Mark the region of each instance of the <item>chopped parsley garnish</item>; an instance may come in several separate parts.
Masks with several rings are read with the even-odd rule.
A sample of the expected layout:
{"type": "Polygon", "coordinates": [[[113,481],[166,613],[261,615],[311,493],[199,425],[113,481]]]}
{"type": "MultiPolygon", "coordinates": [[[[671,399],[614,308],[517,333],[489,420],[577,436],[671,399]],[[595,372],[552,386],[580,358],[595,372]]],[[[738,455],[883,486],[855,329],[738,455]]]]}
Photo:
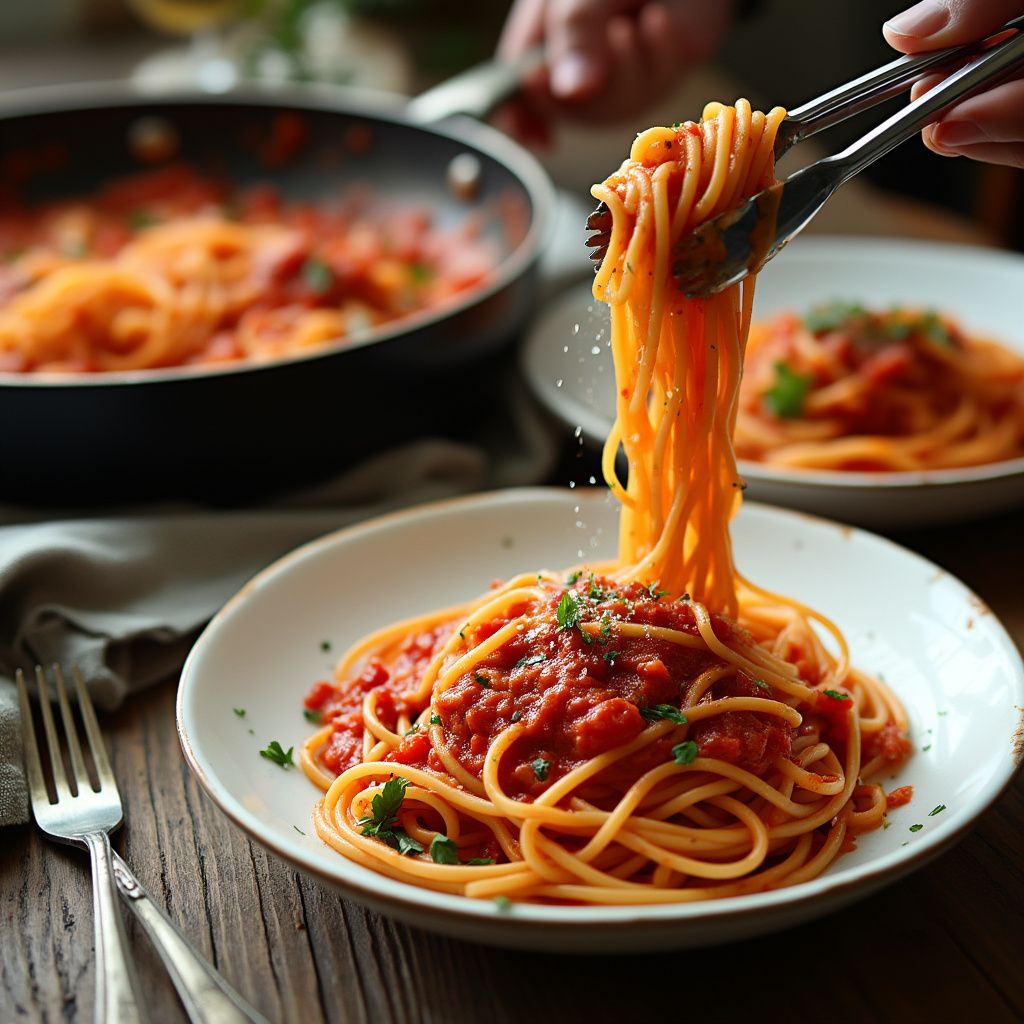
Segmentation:
{"type": "Polygon", "coordinates": [[[663,597],[668,596],[669,592],[670,591],[658,589],[660,581],[656,581],[647,586],[648,593],[651,599],[656,602],[663,597]]]}
{"type": "Polygon", "coordinates": [[[671,747],[675,763],[681,765],[688,765],[694,762],[698,754],[698,746],[696,742],[689,740],[671,747]]]}
{"type": "Polygon", "coordinates": [[[927,311],[922,315],[921,326],[921,331],[932,343],[943,347],[951,347],[953,343],[953,337],[944,325],[935,311],[927,311]]]}
{"type": "Polygon", "coordinates": [[[459,865],[459,860],[455,843],[446,837],[439,834],[434,837],[430,845],[429,851],[431,858],[435,863],[447,865],[459,865]]]}
{"type": "Polygon", "coordinates": [[[329,652],[331,649],[331,642],[327,640],[323,640],[320,644],[321,651],[325,652],[329,652]]]}
{"type": "Polygon", "coordinates": [[[465,637],[464,630],[460,629],[458,633],[459,637],[464,641],[465,641],[465,637]]]}
{"type": "Polygon", "coordinates": [[[404,855],[424,852],[422,846],[397,825],[397,815],[402,803],[408,783],[405,778],[396,777],[387,781],[380,792],[374,795],[371,802],[371,814],[357,821],[363,835],[378,839],[404,855]]]}
{"type": "Polygon", "coordinates": [[[780,360],[774,364],[776,376],[774,385],[762,394],[771,411],[781,418],[795,418],[801,415],[806,397],[813,383],[813,376],[809,374],[799,374],[790,369],[786,363],[780,360]]]}
{"type": "Polygon", "coordinates": [[[303,711],[304,718],[308,721],[315,724],[321,724],[323,720],[323,716],[321,710],[305,708],[303,711]]]}
{"type": "Polygon", "coordinates": [[[611,665],[622,652],[615,650],[605,651],[602,656],[602,660],[611,665]]]}
{"type": "Polygon", "coordinates": [[[507,896],[499,895],[494,898],[494,902],[497,910],[500,912],[510,912],[512,908],[512,902],[507,896]]]}
{"type": "Polygon", "coordinates": [[[562,596],[556,610],[557,623],[560,630],[572,629],[580,624],[580,605],[578,595],[572,591],[566,591],[562,596]]]}
{"type": "Polygon", "coordinates": [[[431,726],[439,725],[441,724],[441,720],[440,716],[435,713],[432,713],[429,721],[431,726]]]}
{"type": "Polygon", "coordinates": [[[419,732],[419,727],[418,723],[413,723],[411,727],[403,734],[407,737],[415,734],[419,732]]]}
{"type": "Polygon", "coordinates": [[[522,657],[515,663],[515,668],[519,668],[537,665],[547,660],[547,655],[543,653],[522,657]]]}
{"type": "Polygon", "coordinates": [[[434,271],[429,267],[421,263],[411,263],[408,269],[410,278],[415,282],[420,283],[425,283],[431,280],[434,276],[434,271]]]}
{"type": "Polygon", "coordinates": [[[328,265],[322,260],[316,257],[311,257],[303,264],[301,272],[304,283],[314,294],[321,295],[329,291],[335,283],[334,274],[328,265]]]}
{"type": "Polygon", "coordinates": [[[157,220],[152,213],[144,209],[139,209],[132,212],[128,217],[129,225],[133,231],[138,231],[147,228],[155,224],[157,220]]]}
{"type": "Polygon", "coordinates": [[[934,816],[940,813],[946,809],[946,805],[942,804],[938,805],[929,812],[928,811],[928,816],[934,816]]]}
{"type": "Polygon", "coordinates": [[[826,689],[821,692],[826,696],[835,700],[850,700],[849,695],[833,689],[826,689]]]}
{"type": "Polygon", "coordinates": [[[822,333],[839,329],[851,319],[864,316],[866,312],[865,308],[860,304],[841,301],[834,301],[829,303],[813,307],[803,318],[805,327],[815,333],[822,333]]]}
{"type": "Polygon", "coordinates": [[[285,769],[294,764],[292,757],[294,748],[290,746],[286,752],[278,741],[272,740],[265,749],[259,751],[261,756],[271,761],[285,769]]]}
{"type": "Polygon", "coordinates": [[[931,749],[932,744],[928,744],[928,745],[922,747],[922,752],[926,752],[931,749]]]}
{"type": "Polygon", "coordinates": [[[243,719],[246,715],[246,709],[242,708],[233,708],[233,711],[236,716],[243,719]]]}
{"type": "MultiPolygon", "coordinates": [[[[678,725],[687,724],[688,720],[679,708],[666,704],[659,704],[639,710],[642,716],[649,721],[668,720],[678,725]]],[[[691,742],[691,746],[696,750],[696,745],[691,742]]]]}
{"type": "Polygon", "coordinates": [[[491,682],[488,677],[478,673],[474,673],[473,678],[474,682],[484,688],[489,689],[491,688],[491,682]]]}
{"type": "Polygon", "coordinates": [[[510,722],[513,724],[519,722],[522,716],[522,712],[519,710],[515,710],[510,717],[510,722]]]}
{"type": "Polygon", "coordinates": [[[763,679],[755,679],[754,684],[759,688],[768,692],[771,692],[771,688],[769,684],[763,679]]]}
{"type": "Polygon", "coordinates": [[[546,759],[538,757],[532,762],[531,766],[538,781],[546,781],[552,763],[546,759]]]}
{"type": "Polygon", "coordinates": [[[293,824],[293,829],[301,835],[305,836],[307,834],[297,826],[293,824]]]}
{"type": "Polygon", "coordinates": [[[571,586],[578,582],[582,575],[582,571],[575,571],[570,573],[566,580],[566,584],[571,586]]]}
{"type": "Polygon", "coordinates": [[[923,824],[916,823],[909,826],[909,832],[917,832],[923,829],[923,824]]]}
{"type": "Polygon", "coordinates": [[[482,866],[494,864],[494,859],[489,857],[485,857],[481,858],[473,858],[465,862],[468,866],[482,866]]]}
{"type": "Polygon", "coordinates": [[[893,310],[890,315],[882,320],[881,325],[881,332],[887,339],[897,341],[905,340],[911,333],[913,328],[913,324],[905,320],[898,319],[895,314],[898,314],[898,310],[893,310]]]}

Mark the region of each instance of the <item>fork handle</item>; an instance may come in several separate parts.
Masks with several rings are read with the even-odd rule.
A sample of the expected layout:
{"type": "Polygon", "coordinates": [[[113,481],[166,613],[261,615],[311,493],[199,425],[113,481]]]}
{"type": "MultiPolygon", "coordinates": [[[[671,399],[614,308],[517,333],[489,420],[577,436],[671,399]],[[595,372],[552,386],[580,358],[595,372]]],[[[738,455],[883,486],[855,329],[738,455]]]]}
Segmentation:
{"type": "Polygon", "coordinates": [[[118,889],[146,932],[164,963],[189,1018],[195,1024],[268,1024],[265,1018],[249,1005],[201,955],[158,905],[121,858],[115,852],[112,866],[118,889]]]}
{"type": "Polygon", "coordinates": [[[94,1021],[98,1024],[144,1024],[149,1019],[143,1009],[137,978],[127,951],[127,942],[117,902],[117,889],[113,872],[112,852],[106,831],[94,831],[80,837],[89,849],[92,869],[95,936],[96,985],[94,1021]]]}
{"type": "Polygon", "coordinates": [[[840,183],[848,179],[929,124],[939,119],[941,115],[959,101],[986,86],[998,83],[1024,61],[1024,31],[997,44],[895,114],[840,153],[820,162],[837,168],[840,183]]]}

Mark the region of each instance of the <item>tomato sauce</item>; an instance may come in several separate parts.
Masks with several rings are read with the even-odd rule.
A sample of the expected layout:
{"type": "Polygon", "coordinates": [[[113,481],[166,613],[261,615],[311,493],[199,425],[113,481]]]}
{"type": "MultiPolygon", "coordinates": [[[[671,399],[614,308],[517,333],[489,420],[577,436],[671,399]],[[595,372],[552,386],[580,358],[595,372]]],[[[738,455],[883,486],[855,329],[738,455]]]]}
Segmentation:
{"type": "MultiPolygon", "coordinates": [[[[471,774],[482,776],[486,752],[495,737],[516,722],[524,730],[503,759],[501,783],[510,796],[530,799],[585,761],[634,740],[653,721],[657,704],[679,709],[700,673],[723,663],[715,654],[650,636],[620,636],[615,625],[622,622],[668,627],[694,636],[699,635],[691,604],[687,600],[671,601],[655,588],[633,584],[621,587],[606,579],[590,577],[577,580],[569,590],[552,587],[546,605],[533,617],[530,627],[484,659],[436,698],[435,707],[452,753],[471,774]],[[569,592],[578,620],[559,624],[559,606],[569,592]]],[[[402,712],[414,718],[422,709],[407,706],[404,699],[416,686],[427,664],[453,629],[452,624],[407,638],[389,667],[371,660],[358,675],[339,684],[316,684],[305,702],[336,727],[322,758],[328,769],[340,772],[361,759],[361,704],[367,690],[378,689],[377,714],[391,729],[402,712]]],[[[778,717],[746,711],[725,713],[692,725],[687,736],[698,744],[699,755],[721,759],[763,776],[778,756],[789,756],[794,732],[778,717]]],[[[596,784],[633,780],[649,768],[673,759],[672,747],[681,737],[675,731],[604,771],[596,784]]],[[[739,672],[717,682],[701,697],[700,703],[731,696],[771,697],[768,685],[739,672]]],[[[415,731],[388,757],[440,772],[443,768],[425,732],[415,731]]],[[[721,640],[748,639],[733,621],[713,615],[713,627],[721,640]]],[[[465,638],[473,646],[501,627],[506,619],[484,623],[465,638]]]]}

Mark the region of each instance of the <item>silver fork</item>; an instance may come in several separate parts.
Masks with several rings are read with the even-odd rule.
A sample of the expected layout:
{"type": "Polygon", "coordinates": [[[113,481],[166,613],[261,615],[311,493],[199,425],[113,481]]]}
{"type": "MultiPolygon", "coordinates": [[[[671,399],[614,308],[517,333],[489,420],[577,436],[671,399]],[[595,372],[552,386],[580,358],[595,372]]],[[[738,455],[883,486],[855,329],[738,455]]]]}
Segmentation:
{"type": "Polygon", "coordinates": [[[76,669],[75,678],[84,723],[99,786],[94,790],[90,781],[59,666],[54,666],[57,694],[71,766],[70,777],[66,771],[53,718],[46,679],[41,667],[36,667],[36,679],[56,798],[52,804],[48,793],[22,671],[17,672],[28,784],[35,820],[42,831],[60,842],[88,847],[92,863],[96,967],[96,998],[94,1019],[99,1024],[132,1024],[149,1020],[144,1011],[138,981],[127,953],[126,938],[118,908],[109,833],[123,822],[122,805],[93,710],[76,669]]]}
{"type": "Polygon", "coordinates": [[[26,767],[35,818],[42,830],[60,841],[87,846],[92,852],[97,961],[96,1022],[130,1023],[146,1019],[139,1005],[137,982],[125,953],[125,938],[115,904],[115,884],[158,951],[192,1024],[267,1024],[266,1019],[249,1005],[198,952],[152,898],[122,859],[111,851],[107,834],[122,822],[122,805],[92,704],[77,667],[72,668],[76,693],[100,787],[92,791],[67,697],[63,671],[55,663],[53,671],[64,730],[75,779],[67,780],[59,750],[45,676],[40,666],[35,669],[43,719],[58,802],[49,803],[23,672],[16,672],[24,737],[26,767]],[[75,782],[77,795],[72,793],[68,783],[75,782]]]}
{"type": "MultiPolygon", "coordinates": [[[[939,87],[892,117],[842,153],[812,165],[716,217],[680,240],[673,251],[673,274],[682,290],[689,296],[712,294],[758,269],[805,226],[836,187],[939,116],[948,107],[974,89],[990,82],[1019,62],[1024,36],[1024,15],[1007,22],[996,34],[978,42],[899,58],[790,111],[778,128],[773,153],[777,160],[795,144],[894,97],[927,73],[952,68],[970,58],[978,58],[939,87]],[[992,46],[989,40],[1013,29],[1017,34],[992,46]]],[[[595,232],[586,239],[591,259],[599,268],[607,252],[613,219],[607,205],[601,202],[587,219],[586,229],[595,232]]]]}

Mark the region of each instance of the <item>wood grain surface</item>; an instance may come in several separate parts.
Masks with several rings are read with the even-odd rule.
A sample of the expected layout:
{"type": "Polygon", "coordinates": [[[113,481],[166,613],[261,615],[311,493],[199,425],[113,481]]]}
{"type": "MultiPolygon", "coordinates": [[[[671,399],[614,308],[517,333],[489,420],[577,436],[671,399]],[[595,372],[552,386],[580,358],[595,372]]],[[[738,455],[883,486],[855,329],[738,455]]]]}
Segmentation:
{"type": "MultiPolygon", "coordinates": [[[[174,683],[170,682],[138,697],[103,721],[126,806],[127,825],[117,843],[124,856],[174,919],[233,984],[274,1022],[370,1024],[548,1022],[789,1021],[1014,1024],[1024,1019],[1024,780],[1020,777],[960,845],[915,874],[850,908],[798,928],[739,944],[703,950],[640,956],[581,957],[501,951],[450,940],[389,922],[299,874],[241,836],[199,791],[182,758],[174,728],[174,683]]],[[[0,832],[0,1021],[91,1021],[93,994],[92,910],[88,863],[84,853],[44,842],[31,826],[0,832]]],[[[1022,645],[1024,641],[1024,516],[1014,514],[986,522],[895,537],[958,575],[981,594],[1022,645]]],[[[130,933],[155,1023],[186,1020],[153,952],[133,924],[130,933]]]]}

